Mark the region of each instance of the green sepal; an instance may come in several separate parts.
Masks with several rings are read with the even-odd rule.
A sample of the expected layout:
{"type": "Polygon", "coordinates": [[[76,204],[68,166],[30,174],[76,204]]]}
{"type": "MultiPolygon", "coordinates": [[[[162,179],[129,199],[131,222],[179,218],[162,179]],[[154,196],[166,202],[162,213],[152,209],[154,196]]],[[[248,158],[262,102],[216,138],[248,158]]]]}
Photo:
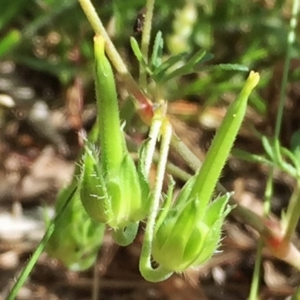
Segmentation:
{"type": "Polygon", "coordinates": [[[86,146],[84,155],[82,161],[82,172],[79,189],[83,206],[91,218],[100,222],[105,223],[112,217],[111,212],[111,197],[108,192],[106,188],[105,181],[103,177],[102,173],[98,164],[97,155],[96,151],[86,146]]]}
{"type": "Polygon", "coordinates": [[[109,220],[107,224],[111,227],[115,229],[120,228],[125,228],[129,224],[133,222],[139,221],[145,217],[147,212],[143,208],[143,202],[141,189],[138,174],[133,160],[129,153],[125,154],[125,155],[118,173],[114,178],[110,178],[106,183],[108,194],[111,195],[111,205],[113,213],[113,219],[109,220]]]}
{"type": "Polygon", "coordinates": [[[137,222],[135,223],[131,223],[126,226],[126,228],[117,229],[114,231],[113,231],[112,235],[117,244],[121,246],[126,246],[132,243],[136,236],[138,231],[139,225],[139,223],[137,222]]]}
{"type": "Polygon", "coordinates": [[[203,224],[205,224],[209,230],[205,240],[205,246],[202,250],[200,254],[192,265],[197,266],[207,261],[216,251],[219,246],[221,237],[223,223],[225,218],[232,209],[233,208],[227,204],[232,194],[228,193],[221,197],[211,202],[207,209],[207,210],[203,219],[203,224]]]}
{"type": "Polygon", "coordinates": [[[155,230],[155,237],[153,243],[153,256],[156,261],[163,267],[170,270],[179,271],[181,265],[184,259],[185,247],[187,243],[191,233],[195,225],[195,216],[196,218],[194,203],[191,201],[186,207],[186,208],[177,214],[169,214],[159,228],[155,230]]]}
{"type": "Polygon", "coordinates": [[[85,153],[82,160],[82,172],[80,184],[80,193],[84,208],[92,218],[106,224],[119,234],[115,235],[122,245],[128,241],[129,236],[133,236],[133,232],[136,232],[135,224],[146,217],[149,207],[149,197],[148,199],[149,187],[143,175],[137,171],[134,161],[128,152],[125,153],[119,169],[104,176],[102,171],[99,166],[97,151],[93,150],[92,147],[87,144],[85,153]],[[129,226],[129,229],[125,229],[129,226]]]}
{"type": "Polygon", "coordinates": [[[176,272],[180,272],[186,269],[198,256],[203,246],[208,231],[208,227],[201,223],[199,225],[196,219],[196,213],[195,201],[190,201],[182,211],[177,215],[173,213],[164,222],[156,232],[154,241],[153,242],[153,258],[164,268],[176,272]]]}
{"type": "Polygon", "coordinates": [[[227,205],[231,194],[229,193],[221,197],[210,203],[204,208],[200,198],[194,199],[188,197],[193,185],[193,180],[190,180],[184,187],[172,207],[168,209],[167,213],[161,214],[155,228],[155,234],[153,242],[152,255],[156,262],[162,267],[171,271],[179,272],[183,271],[190,266],[195,266],[203,263],[213,255],[219,245],[221,234],[221,230],[224,219],[232,208],[227,205]],[[199,219],[199,209],[205,210],[203,219],[199,219]],[[182,203],[177,204],[180,197],[182,203]]]}
{"type": "Polygon", "coordinates": [[[208,241],[207,237],[211,228],[210,228],[204,223],[200,221],[195,226],[195,227],[190,236],[190,238],[187,243],[185,249],[184,261],[187,263],[181,265],[182,271],[186,269],[191,266],[196,266],[200,264],[195,264],[195,262],[199,259],[199,255],[202,255],[203,249],[205,249],[208,241]]]}
{"type": "Polygon", "coordinates": [[[186,204],[190,197],[190,194],[192,190],[196,180],[196,175],[194,175],[187,181],[181,190],[177,197],[176,204],[177,207],[181,207],[183,204],[183,206],[186,204]]]}

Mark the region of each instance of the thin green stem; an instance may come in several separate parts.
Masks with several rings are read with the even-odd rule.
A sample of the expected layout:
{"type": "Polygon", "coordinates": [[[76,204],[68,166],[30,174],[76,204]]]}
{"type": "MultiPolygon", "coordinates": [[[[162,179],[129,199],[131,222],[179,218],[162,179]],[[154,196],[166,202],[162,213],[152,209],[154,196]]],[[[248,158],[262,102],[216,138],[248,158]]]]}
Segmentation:
{"type": "MultiPolygon", "coordinates": [[[[283,75],[280,92],[280,96],[279,107],[277,115],[275,133],[274,137],[275,141],[279,138],[280,131],[282,120],[284,105],[286,89],[288,79],[288,75],[291,57],[291,53],[292,47],[295,41],[295,31],[297,24],[297,16],[299,11],[299,7],[300,3],[299,0],[293,0],[292,15],[290,21],[290,30],[288,36],[287,45],[287,49],[283,75]]],[[[298,220],[299,222],[300,212],[300,194],[299,179],[290,201],[287,210],[287,215],[285,220],[282,220],[285,231],[284,237],[283,239],[284,243],[289,242],[292,236],[295,231],[298,220]]]]}
{"type": "MultiPolygon", "coordinates": [[[[172,175],[172,176],[177,178],[183,181],[184,182],[188,181],[191,176],[191,174],[190,174],[174,164],[175,163],[169,162],[168,162],[166,167],[168,174],[172,175]]],[[[127,146],[131,153],[132,152],[136,152],[138,151],[138,147],[137,142],[132,139],[128,136],[126,134],[126,138],[127,146]]],[[[153,156],[153,160],[156,164],[159,160],[159,153],[156,151],[155,151],[153,156]]],[[[135,155],[133,155],[134,159],[136,160],[139,158],[135,155]]]]}
{"type": "MultiPolygon", "coordinates": [[[[256,300],[258,299],[258,295],[259,289],[261,266],[263,245],[264,247],[262,236],[259,237],[259,242],[257,248],[255,265],[252,280],[250,292],[249,300],[256,300]]],[[[272,167],[269,172],[269,175],[265,192],[264,211],[264,216],[268,216],[270,212],[271,204],[271,200],[273,193],[273,179],[272,181],[273,176],[274,168],[272,167]]]]}
{"type": "Polygon", "coordinates": [[[25,267],[24,268],[21,272],[18,279],[17,280],[6,299],[9,300],[14,300],[16,297],[20,289],[24,284],[37,261],[44,249],[51,236],[55,229],[55,227],[72,199],[77,189],[77,186],[70,194],[62,207],[59,211],[56,216],[50,224],[46,232],[35,251],[33,252],[32,256],[25,267]]]}
{"type": "Polygon", "coordinates": [[[289,203],[285,219],[283,221],[284,230],[285,234],[284,235],[283,242],[289,242],[295,232],[300,216],[300,181],[298,180],[289,203]]]}
{"type": "Polygon", "coordinates": [[[145,173],[148,178],[149,175],[151,166],[153,159],[153,155],[154,157],[156,143],[159,136],[162,123],[162,119],[158,117],[157,118],[155,114],[150,128],[149,136],[149,140],[147,141],[145,155],[146,159],[145,160],[145,173]]]}
{"type": "MultiPolygon", "coordinates": [[[[96,11],[90,0],[78,0],[89,22],[94,30],[96,34],[101,35],[104,39],[106,44],[105,45],[107,54],[113,65],[122,78],[122,80],[126,86],[127,89],[138,102],[139,103],[135,103],[139,109],[143,109],[151,107],[151,103],[147,97],[143,93],[138,85],[129,72],[128,69],[122,59],[111,40],[96,11]]],[[[143,117],[147,119],[149,118],[143,117]]],[[[146,112],[149,113],[149,111],[146,112]]]]}
{"type": "Polygon", "coordinates": [[[299,9],[299,0],[294,0],[293,3],[292,11],[292,15],[290,21],[290,30],[288,35],[286,56],[285,61],[283,73],[283,76],[281,84],[279,102],[278,110],[277,114],[275,131],[274,138],[278,140],[280,133],[282,120],[284,107],[285,97],[288,78],[289,67],[290,65],[291,55],[292,45],[294,44],[295,40],[295,31],[297,24],[297,16],[299,9]]]}
{"type": "Polygon", "coordinates": [[[163,123],[162,136],[162,141],[160,151],[160,157],[158,165],[154,191],[152,197],[152,201],[150,209],[149,208],[150,213],[147,222],[142,250],[140,257],[139,267],[142,275],[146,280],[153,282],[163,281],[164,280],[171,276],[173,272],[165,269],[160,266],[154,270],[152,267],[151,262],[152,244],[154,235],[155,225],[156,218],[159,211],[162,188],[165,172],[169,149],[170,144],[172,135],[172,127],[167,120],[163,123]]]}
{"type": "Polygon", "coordinates": [[[260,283],[260,277],[261,279],[260,272],[262,257],[263,243],[261,239],[260,238],[258,245],[256,253],[256,257],[254,271],[253,273],[251,285],[250,292],[248,300],[259,300],[258,295],[260,283]]]}
{"type": "MultiPolygon", "coordinates": [[[[147,0],[146,6],[146,10],[144,24],[142,34],[141,47],[141,51],[146,64],[148,63],[149,47],[151,35],[151,31],[153,15],[154,6],[155,0],[147,0]]],[[[145,69],[141,64],[140,67],[140,86],[145,89],[147,88],[147,73],[145,69]]]]}
{"type": "Polygon", "coordinates": [[[112,42],[109,36],[98,15],[95,9],[90,0],[78,0],[90,24],[94,30],[96,34],[100,35],[105,39],[106,45],[106,49],[111,61],[120,74],[128,73],[128,72],[127,68],[115,47],[112,42]]]}
{"type": "MultiPolygon", "coordinates": [[[[172,163],[168,162],[166,168],[169,174],[183,181],[188,181],[188,180],[191,176],[191,175],[183,170],[172,163]]],[[[156,156],[154,156],[154,161],[156,158],[156,156]]]]}
{"type": "Polygon", "coordinates": [[[176,134],[173,134],[171,141],[171,145],[179,155],[180,155],[190,168],[196,172],[197,170],[201,168],[202,164],[202,163],[198,158],[184,143],[176,134]]]}
{"type": "MultiPolygon", "coordinates": [[[[289,69],[291,57],[291,52],[292,46],[295,41],[295,31],[297,24],[297,15],[299,11],[299,7],[300,3],[299,0],[293,0],[292,15],[290,22],[290,30],[288,36],[288,40],[286,57],[285,61],[283,77],[281,86],[279,108],[276,122],[275,141],[279,136],[281,123],[282,119],[284,104],[286,90],[287,80],[289,69]]],[[[298,179],[298,181],[288,206],[287,211],[286,219],[282,220],[285,231],[283,241],[285,243],[289,242],[291,238],[295,231],[300,215],[300,183],[298,179]]]]}
{"type": "Polygon", "coordinates": [[[273,194],[273,183],[274,167],[271,167],[269,171],[269,173],[266,188],[265,192],[264,209],[264,216],[268,217],[270,213],[271,207],[271,201],[273,194]]]}

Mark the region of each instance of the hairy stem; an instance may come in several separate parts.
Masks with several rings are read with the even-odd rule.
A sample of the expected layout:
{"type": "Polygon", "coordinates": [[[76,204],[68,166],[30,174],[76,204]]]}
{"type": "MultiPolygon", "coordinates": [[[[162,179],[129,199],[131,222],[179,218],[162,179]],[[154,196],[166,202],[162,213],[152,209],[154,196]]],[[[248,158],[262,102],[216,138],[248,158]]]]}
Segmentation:
{"type": "Polygon", "coordinates": [[[139,267],[142,275],[146,280],[153,282],[163,281],[172,275],[172,272],[161,267],[154,269],[152,268],[151,261],[152,245],[154,234],[155,227],[155,223],[159,209],[160,205],[160,200],[162,188],[163,181],[165,172],[169,149],[172,133],[172,127],[168,121],[169,120],[165,120],[163,125],[162,132],[162,142],[160,152],[160,157],[158,165],[157,174],[155,182],[155,186],[154,191],[152,197],[152,201],[150,209],[150,215],[149,215],[145,232],[143,245],[141,254],[140,259],[139,267]]]}
{"type": "Polygon", "coordinates": [[[152,105],[150,101],[143,93],[138,85],[129,72],[128,69],[122,59],[111,40],[96,11],[93,5],[90,0],[78,0],[89,22],[94,30],[96,34],[100,35],[104,38],[105,42],[106,52],[114,67],[118,72],[128,91],[137,101],[135,103],[140,114],[143,120],[149,124],[152,117],[152,105]]]}
{"type": "MultiPolygon", "coordinates": [[[[144,59],[147,65],[148,62],[149,48],[149,47],[151,35],[151,31],[153,15],[154,6],[155,0],[147,0],[146,7],[145,19],[142,33],[141,50],[144,59]]],[[[147,87],[147,73],[145,69],[141,66],[140,67],[140,84],[142,88],[146,89],[147,87]]]]}

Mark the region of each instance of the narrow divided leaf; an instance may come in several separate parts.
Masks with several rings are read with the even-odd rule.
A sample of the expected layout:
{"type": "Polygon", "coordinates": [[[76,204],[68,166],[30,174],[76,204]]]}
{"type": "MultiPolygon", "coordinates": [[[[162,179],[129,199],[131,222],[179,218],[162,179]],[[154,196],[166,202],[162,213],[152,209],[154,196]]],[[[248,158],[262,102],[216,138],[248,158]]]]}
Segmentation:
{"type": "Polygon", "coordinates": [[[180,62],[181,61],[185,60],[188,54],[186,53],[180,53],[180,54],[173,56],[172,56],[160,65],[153,73],[153,77],[156,82],[161,82],[167,72],[167,70],[174,66],[175,64],[180,62]]]}
{"type": "Polygon", "coordinates": [[[222,69],[224,70],[237,71],[245,72],[249,72],[249,68],[247,66],[239,64],[219,64],[218,66],[222,69]]]}
{"type": "Polygon", "coordinates": [[[206,61],[210,60],[213,56],[213,55],[209,53],[205,53],[207,52],[203,50],[199,51],[189,60],[181,67],[173,71],[169,74],[164,77],[162,81],[162,82],[166,82],[171,79],[175,77],[178,77],[189,74],[194,73],[196,68],[203,64],[206,61]]]}
{"type": "Polygon", "coordinates": [[[130,37],[130,41],[131,47],[138,61],[144,65],[144,67],[146,67],[146,63],[143,57],[143,55],[140,48],[138,43],[136,39],[134,37],[130,37]]]}
{"type": "Polygon", "coordinates": [[[151,69],[154,70],[161,65],[162,59],[162,54],[164,42],[163,43],[162,32],[160,31],[158,31],[157,35],[156,35],[152,52],[151,61],[151,69]]]}

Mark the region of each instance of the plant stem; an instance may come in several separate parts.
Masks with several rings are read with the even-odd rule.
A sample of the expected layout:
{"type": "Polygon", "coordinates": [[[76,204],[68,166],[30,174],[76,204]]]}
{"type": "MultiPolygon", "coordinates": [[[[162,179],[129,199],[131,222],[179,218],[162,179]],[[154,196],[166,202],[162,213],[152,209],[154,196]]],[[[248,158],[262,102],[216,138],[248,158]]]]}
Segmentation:
{"type": "MultiPolygon", "coordinates": [[[[142,34],[141,47],[141,51],[144,59],[147,65],[148,61],[149,47],[151,35],[151,31],[153,15],[154,6],[155,0],[147,0],[146,6],[146,10],[144,24],[142,34]]],[[[144,67],[140,65],[140,86],[144,89],[146,90],[147,86],[147,73],[144,67]]]]}
{"type": "MultiPolygon", "coordinates": [[[[260,235],[255,258],[256,258],[255,263],[254,271],[253,273],[250,292],[249,300],[256,300],[258,297],[259,286],[260,280],[261,265],[262,259],[262,251],[264,246],[262,236],[261,237],[260,235]]],[[[264,216],[268,216],[270,214],[271,200],[273,193],[273,179],[272,181],[274,169],[275,168],[271,167],[269,173],[267,184],[265,191],[264,212],[264,216]]]]}
{"type": "Polygon", "coordinates": [[[299,220],[300,214],[300,181],[298,180],[289,203],[285,219],[281,220],[285,223],[281,224],[284,226],[284,235],[283,242],[287,242],[286,243],[290,241],[296,229],[299,220]]]}
{"type": "MultiPolygon", "coordinates": [[[[297,16],[299,9],[300,4],[299,0],[294,0],[292,10],[292,16],[290,20],[290,30],[288,36],[287,50],[286,55],[283,75],[280,92],[280,99],[276,122],[275,136],[275,140],[279,138],[280,131],[283,113],[286,89],[287,82],[290,63],[292,46],[295,41],[295,31],[297,24],[297,16]]],[[[289,242],[291,238],[295,231],[300,215],[300,183],[298,178],[297,183],[294,191],[288,206],[286,220],[282,220],[284,229],[285,231],[283,241],[285,243],[289,242]]]]}
{"type": "Polygon", "coordinates": [[[171,140],[171,145],[178,154],[180,155],[190,168],[196,172],[197,170],[201,168],[202,164],[202,163],[198,158],[184,143],[178,136],[174,133],[171,140]]]}
{"type": "Polygon", "coordinates": [[[145,160],[145,165],[144,167],[146,176],[148,177],[149,175],[152,162],[155,151],[155,147],[159,136],[162,123],[161,117],[157,117],[158,112],[156,111],[154,115],[150,129],[149,136],[149,140],[147,141],[145,155],[146,159],[145,160]]]}
{"type": "Polygon", "coordinates": [[[288,35],[287,44],[287,48],[284,67],[283,74],[280,91],[279,102],[278,110],[277,114],[275,131],[274,138],[278,140],[280,132],[283,114],[285,98],[288,75],[291,57],[291,53],[292,47],[295,41],[295,31],[297,24],[297,16],[299,9],[299,0],[294,0],[293,3],[292,11],[292,15],[290,21],[290,30],[288,35]]]}
{"type": "Polygon", "coordinates": [[[255,258],[256,256],[254,271],[253,273],[251,285],[250,292],[248,299],[249,300],[258,300],[258,293],[260,281],[260,270],[262,258],[263,243],[261,239],[260,238],[258,245],[255,258]]]}
{"type": "Polygon", "coordinates": [[[150,214],[148,218],[145,232],[143,245],[140,257],[139,267],[142,275],[146,280],[153,282],[163,281],[172,275],[174,273],[159,266],[159,267],[155,269],[152,268],[151,261],[152,245],[155,227],[155,223],[157,215],[159,210],[161,193],[168,155],[172,134],[172,127],[168,120],[165,119],[162,126],[162,141],[160,151],[160,157],[158,165],[154,191],[152,197],[152,201],[151,206],[149,210],[150,214]]]}
{"type": "MultiPolygon", "coordinates": [[[[184,182],[188,181],[191,176],[191,174],[183,170],[179,167],[174,164],[175,163],[169,162],[168,162],[166,166],[166,169],[169,174],[183,181],[184,182]]],[[[126,138],[127,146],[131,153],[132,152],[137,152],[139,147],[137,143],[137,142],[132,139],[127,135],[126,134],[126,138]]],[[[155,151],[153,157],[153,161],[156,163],[158,163],[159,159],[159,155],[157,151],[155,151]]],[[[134,155],[134,159],[136,160],[139,158],[134,155]]]]}
{"type": "Polygon", "coordinates": [[[273,181],[274,167],[271,167],[269,171],[268,179],[266,188],[265,192],[264,209],[264,216],[269,216],[271,208],[271,201],[273,194],[273,181]]]}
{"type": "MultiPolygon", "coordinates": [[[[191,175],[183,170],[172,163],[168,162],[166,168],[169,174],[173,175],[172,176],[177,178],[185,182],[186,180],[187,182],[191,175]]],[[[154,155],[154,160],[156,160],[156,155],[154,155]]]]}
{"type": "Polygon", "coordinates": [[[20,289],[24,284],[36,263],[38,259],[43,251],[47,243],[55,229],[56,224],[57,224],[73,197],[77,189],[77,186],[70,194],[63,206],[59,211],[56,216],[52,221],[49,226],[46,232],[41,241],[36,249],[33,253],[31,258],[30,259],[27,264],[21,272],[17,280],[6,299],[9,300],[14,300],[16,297],[20,289]]]}
{"type": "Polygon", "coordinates": [[[106,52],[114,67],[117,71],[121,77],[129,93],[137,100],[136,105],[140,113],[143,120],[147,121],[148,125],[152,117],[152,106],[151,102],[143,93],[138,85],[129,72],[125,64],[122,59],[111,40],[98,15],[95,10],[95,9],[90,0],[78,0],[89,22],[94,30],[96,34],[100,35],[104,38],[105,42],[106,52]]]}

